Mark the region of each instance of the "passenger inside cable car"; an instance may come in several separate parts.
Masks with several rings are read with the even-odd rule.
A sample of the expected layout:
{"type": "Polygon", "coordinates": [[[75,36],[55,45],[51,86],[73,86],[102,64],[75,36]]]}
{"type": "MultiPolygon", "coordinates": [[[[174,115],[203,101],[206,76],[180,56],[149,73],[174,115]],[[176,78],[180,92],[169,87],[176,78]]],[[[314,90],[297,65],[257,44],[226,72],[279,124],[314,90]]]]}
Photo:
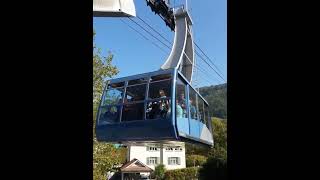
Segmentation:
{"type": "Polygon", "coordinates": [[[184,116],[183,110],[178,100],[176,100],[176,117],[179,118],[183,118],[184,116]]]}
{"type": "Polygon", "coordinates": [[[194,102],[193,99],[190,98],[189,102],[190,110],[191,117],[192,119],[196,119],[196,113],[197,115],[196,108],[193,102],[194,102]]]}

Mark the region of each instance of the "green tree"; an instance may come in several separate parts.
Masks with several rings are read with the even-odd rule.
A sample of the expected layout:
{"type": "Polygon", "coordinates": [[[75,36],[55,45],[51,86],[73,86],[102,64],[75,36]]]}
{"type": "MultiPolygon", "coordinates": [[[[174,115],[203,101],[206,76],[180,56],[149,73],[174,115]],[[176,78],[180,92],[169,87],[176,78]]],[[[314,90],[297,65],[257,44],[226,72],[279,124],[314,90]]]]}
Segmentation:
{"type": "Polygon", "coordinates": [[[115,75],[119,72],[117,68],[117,67],[112,65],[113,53],[112,55],[109,51],[107,57],[102,56],[101,51],[101,49],[96,47],[95,42],[95,37],[96,33],[94,31],[93,38],[93,87],[93,102],[95,106],[99,103],[103,90],[106,79],[106,78],[110,78],[115,75]]]}
{"type": "Polygon", "coordinates": [[[206,156],[198,155],[186,155],[186,166],[189,167],[194,167],[201,166],[206,162],[207,158],[206,156]]]}
{"type": "Polygon", "coordinates": [[[154,176],[155,176],[157,180],[162,180],[164,179],[166,168],[165,170],[165,165],[161,164],[160,164],[155,167],[154,176]]]}
{"type": "Polygon", "coordinates": [[[227,178],[227,161],[224,159],[210,157],[207,162],[200,168],[199,173],[200,180],[212,180],[210,179],[219,180],[226,180],[227,178]]]}
{"type": "Polygon", "coordinates": [[[95,31],[93,34],[93,129],[93,172],[93,180],[106,180],[106,172],[112,170],[114,164],[120,164],[123,158],[121,150],[115,148],[112,144],[97,142],[95,134],[95,130],[96,118],[97,110],[106,80],[106,78],[110,78],[118,73],[118,69],[114,66],[112,64],[113,55],[109,51],[107,57],[102,56],[101,49],[96,47],[95,42],[95,31]]]}
{"type": "Polygon", "coordinates": [[[222,119],[218,118],[212,118],[213,134],[214,142],[214,146],[211,151],[210,150],[209,156],[216,158],[227,159],[227,120],[222,119]]]}
{"type": "Polygon", "coordinates": [[[111,144],[106,143],[102,143],[94,141],[93,150],[93,169],[94,179],[98,180],[99,179],[100,180],[101,178],[105,180],[107,171],[112,171],[113,169],[113,165],[115,164],[119,164],[120,162],[119,153],[118,153],[116,148],[111,144]]]}
{"type": "Polygon", "coordinates": [[[185,144],[186,148],[186,155],[199,155],[207,157],[208,156],[210,151],[211,151],[211,148],[204,146],[200,146],[196,144],[187,143],[185,144]]]}
{"type": "Polygon", "coordinates": [[[214,142],[214,146],[210,152],[209,154],[209,158],[207,160],[203,165],[199,172],[200,180],[214,179],[217,180],[223,180],[227,179],[227,120],[216,118],[212,118],[213,132],[214,142]]]}
{"type": "Polygon", "coordinates": [[[200,88],[200,92],[201,94],[207,101],[210,105],[209,108],[210,114],[212,117],[227,118],[227,84],[220,84],[222,85],[217,85],[213,86],[205,87],[200,88]]]}

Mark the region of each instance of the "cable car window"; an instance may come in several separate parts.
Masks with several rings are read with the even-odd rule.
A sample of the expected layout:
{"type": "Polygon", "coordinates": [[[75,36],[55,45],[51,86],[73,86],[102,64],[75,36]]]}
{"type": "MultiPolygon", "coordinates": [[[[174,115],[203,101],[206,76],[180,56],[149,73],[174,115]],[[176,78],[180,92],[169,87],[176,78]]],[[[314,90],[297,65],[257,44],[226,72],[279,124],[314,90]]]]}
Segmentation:
{"type": "Polygon", "coordinates": [[[138,101],[143,101],[145,99],[146,85],[147,84],[144,84],[142,85],[128,86],[126,89],[125,103],[133,102],[138,101]]]}
{"type": "Polygon", "coordinates": [[[115,105],[111,106],[105,106],[100,108],[100,114],[99,121],[99,125],[114,123],[119,122],[121,107],[121,105],[115,105]]]}
{"type": "Polygon", "coordinates": [[[107,91],[106,91],[102,100],[102,106],[109,105],[113,105],[117,104],[122,103],[122,95],[123,97],[124,88],[118,88],[116,89],[107,89],[107,91]]]}
{"type": "Polygon", "coordinates": [[[149,84],[149,99],[163,98],[167,97],[171,97],[171,80],[167,80],[167,81],[154,82],[149,84]]]}
{"type": "Polygon", "coordinates": [[[124,105],[122,111],[122,115],[121,122],[130,121],[144,120],[144,102],[140,103],[138,103],[128,104],[124,105]]]}
{"type": "Polygon", "coordinates": [[[198,119],[203,123],[205,123],[204,107],[202,106],[204,106],[204,102],[200,96],[198,95],[197,94],[198,98],[198,119]]]}
{"type": "Polygon", "coordinates": [[[165,80],[170,80],[171,78],[171,74],[163,74],[159,75],[153,76],[151,78],[151,82],[165,80]]]}
{"type": "MultiPolygon", "coordinates": [[[[161,78],[161,81],[153,82],[152,81],[149,85],[149,95],[147,105],[146,114],[146,118],[149,119],[159,119],[157,118],[165,119],[169,118],[171,115],[170,111],[171,113],[170,107],[171,109],[171,103],[170,99],[171,95],[171,80],[162,80],[161,78]]],[[[169,75],[170,79],[172,75],[169,75]]],[[[168,79],[168,75],[167,78],[168,79]]]]}
{"type": "Polygon", "coordinates": [[[187,109],[186,92],[186,85],[178,76],[176,83],[176,114],[177,118],[188,118],[187,113],[187,109]]]}
{"type": "Polygon", "coordinates": [[[128,83],[129,87],[130,85],[143,84],[148,82],[148,77],[145,77],[143,78],[132,80],[131,79],[128,83]]]}
{"type": "Polygon", "coordinates": [[[196,98],[196,92],[191,88],[189,88],[189,104],[190,114],[190,118],[195,119],[197,119],[197,108],[196,101],[197,103],[196,98]]]}
{"type": "Polygon", "coordinates": [[[210,128],[209,123],[210,119],[211,121],[209,114],[208,105],[204,104],[205,119],[206,125],[208,129],[210,128]]]}
{"type": "Polygon", "coordinates": [[[108,84],[108,89],[113,88],[124,87],[124,82],[120,82],[118,83],[114,83],[108,84]]]}

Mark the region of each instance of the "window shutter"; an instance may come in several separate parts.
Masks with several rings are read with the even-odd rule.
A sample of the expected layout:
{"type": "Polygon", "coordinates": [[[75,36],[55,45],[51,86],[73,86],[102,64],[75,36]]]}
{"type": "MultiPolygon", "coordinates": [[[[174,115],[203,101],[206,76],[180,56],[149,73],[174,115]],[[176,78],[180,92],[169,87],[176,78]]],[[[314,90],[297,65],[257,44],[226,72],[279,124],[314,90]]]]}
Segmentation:
{"type": "Polygon", "coordinates": [[[158,156],[156,159],[156,164],[160,164],[160,158],[158,156]]]}
{"type": "Polygon", "coordinates": [[[146,150],[147,151],[149,151],[149,147],[147,145],[146,150]]]}
{"type": "Polygon", "coordinates": [[[179,165],[181,165],[180,158],[179,156],[177,159],[178,162],[176,163],[179,165]]]}
{"type": "Polygon", "coordinates": [[[149,157],[146,158],[147,165],[149,165],[149,157]]]}

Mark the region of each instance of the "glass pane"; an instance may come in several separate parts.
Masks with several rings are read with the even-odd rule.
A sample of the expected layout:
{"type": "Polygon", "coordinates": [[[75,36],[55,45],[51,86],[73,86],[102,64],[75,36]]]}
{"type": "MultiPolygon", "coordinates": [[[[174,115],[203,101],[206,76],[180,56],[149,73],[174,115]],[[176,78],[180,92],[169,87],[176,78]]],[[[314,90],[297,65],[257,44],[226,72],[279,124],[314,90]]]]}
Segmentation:
{"type": "Polygon", "coordinates": [[[125,103],[129,102],[140,101],[145,99],[146,85],[147,84],[142,84],[144,85],[139,85],[127,87],[126,90],[126,94],[125,103]]]}
{"type": "Polygon", "coordinates": [[[121,121],[130,121],[143,120],[144,118],[144,104],[143,102],[141,103],[137,103],[124,105],[123,108],[122,113],[122,117],[121,121]]]}
{"type": "Polygon", "coordinates": [[[132,80],[129,81],[128,84],[129,85],[141,84],[149,82],[148,81],[148,77],[145,77],[143,78],[132,80]]]}
{"type": "Polygon", "coordinates": [[[178,78],[176,84],[176,116],[179,118],[188,118],[187,115],[187,110],[186,93],[186,86],[184,82],[178,78]]]}
{"type": "Polygon", "coordinates": [[[157,119],[162,118],[160,119],[165,119],[169,118],[171,114],[169,113],[171,112],[170,107],[171,107],[170,103],[170,99],[166,98],[164,99],[162,99],[154,101],[148,101],[147,105],[146,116],[147,119],[157,119]]]}
{"type": "Polygon", "coordinates": [[[151,82],[155,81],[166,80],[167,78],[167,80],[171,79],[171,74],[161,74],[163,75],[152,76],[151,78],[151,82]]]}
{"type": "Polygon", "coordinates": [[[171,80],[167,81],[162,81],[158,82],[150,83],[149,88],[149,99],[161,98],[170,97],[171,97],[171,80]]]}
{"type": "Polygon", "coordinates": [[[113,106],[105,106],[100,108],[100,114],[99,121],[99,125],[104,124],[108,124],[112,123],[119,122],[120,113],[121,109],[121,105],[115,105],[113,106]]]}
{"type": "Polygon", "coordinates": [[[103,100],[102,104],[103,106],[108,105],[113,105],[117,104],[122,103],[122,97],[124,90],[124,88],[119,88],[117,89],[108,89],[105,94],[103,100]]]}
{"type": "Polygon", "coordinates": [[[198,98],[198,119],[203,123],[205,123],[204,117],[205,118],[204,112],[204,108],[203,105],[204,107],[204,102],[200,97],[199,95],[198,98]]]}
{"type": "Polygon", "coordinates": [[[120,82],[118,83],[114,83],[108,84],[108,89],[113,88],[124,87],[124,82],[120,82]]]}
{"type": "Polygon", "coordinates": [[[189,103],[190,115],[191,117],[189,118],[196,119],[197,119],[197,114],[196,99],[196,92],[191,88],[189,88],[189,103]]]}

